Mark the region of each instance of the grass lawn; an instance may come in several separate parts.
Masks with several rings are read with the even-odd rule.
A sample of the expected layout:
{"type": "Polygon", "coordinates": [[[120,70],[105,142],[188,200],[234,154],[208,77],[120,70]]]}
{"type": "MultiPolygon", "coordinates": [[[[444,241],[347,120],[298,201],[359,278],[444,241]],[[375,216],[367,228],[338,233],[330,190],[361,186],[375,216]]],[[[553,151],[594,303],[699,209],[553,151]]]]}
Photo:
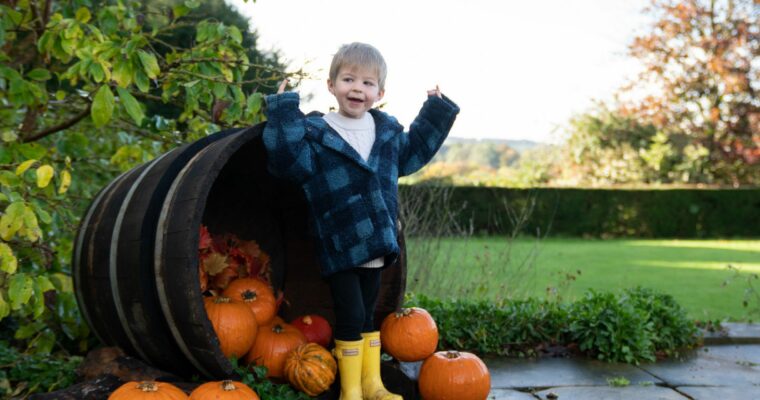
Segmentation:
{"type": "MultiPolygon", "coordinates": [[[[499,299],[508,298],[558,296],[563,300],[572,300],[581,296],[589,288],[614,291],[639,285],[671,294],[696,319],[759,320],[760,316],[758,298],[750,300],[748,309],[742,306],[748,284],[747,275],[760,273],[760,240],[659,240],[517,239],[512,242],[502,237],[460,239],[408,239],[407,244],[409,290],[441,298],[499,299]],[[741,274],[738,278],[728,264],[740,270],[741,274]]],[[[760,295],[760,280],[753,281],[760,295]]]]}

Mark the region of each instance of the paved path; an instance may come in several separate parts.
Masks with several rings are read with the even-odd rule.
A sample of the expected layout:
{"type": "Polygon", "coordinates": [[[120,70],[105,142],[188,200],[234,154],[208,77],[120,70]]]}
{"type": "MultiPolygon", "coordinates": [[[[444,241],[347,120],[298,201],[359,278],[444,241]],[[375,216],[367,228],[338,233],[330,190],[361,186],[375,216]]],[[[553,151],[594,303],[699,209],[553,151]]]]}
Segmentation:
{"type": "Polygon", "coordinates": [[[760,399],[760,325],[728,324],[728,336],[708,335],[705,339],[706,346],[690,352],[679,359],[642,364],[638,366],[612,363],[580,358],[504,359],[484,359],[491,373],[492,388],[489,400],[534,400],[538,399],[585,400],[605,399],[636,400],[650,399],[677,400],[691,399],[706,400],[760,399]],[[624,380],[620,378],[625,378],[630,384],[620,387],[613,386],[613,382],[624,380]]]}

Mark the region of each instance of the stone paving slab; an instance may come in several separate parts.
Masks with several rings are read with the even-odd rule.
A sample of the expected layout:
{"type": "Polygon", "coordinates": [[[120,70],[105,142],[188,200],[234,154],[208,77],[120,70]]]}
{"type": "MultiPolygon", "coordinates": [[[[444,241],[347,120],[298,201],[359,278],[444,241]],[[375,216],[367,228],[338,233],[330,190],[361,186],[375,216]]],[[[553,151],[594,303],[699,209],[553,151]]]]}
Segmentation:
{"type": "Polygon", "coordinates": [[[747,386],[760,385],[760,345],[744,345],[738,346],[724,345],[722,346],[708,346],[694,351],[685,356],[680,360],[667,360],[654,363],[641,364],[641,369],[668,383],[670,387],[687,386],[747,386]]]}
{"type": "Polygon", "coordinates": [[[487,399],[490,400],[536,400],[539,399],[531,394],[509,389],[492,389],[487,399]]]}
{"type": "Polygon", "coordinates": [[[760,344],[760,324],[735,323],[725,322],[721,324],[725,332],[703,332],[705,344],[730,344],[734,343],[751,344],[760,344]]]}
{"type": "Polygon", "coordinates": [[[634,366],[626,364],[613,364],[600,361],[580,358],[546,358],[542,359],[483,359],[491,374],[491,388],[542,388],[562,386],[609,386],[607,379],[623,377],[629,380],[632,385],[662,383],[659,379],[634,366]]]}
{"type": "Polygon", "coordinates": [[[644,399],[649,400],[686,400],[689,398],[670,388],[654,386],[628,386],[619,388],[613,387],[559,387],[541,391],[536,393],[541,400],[550,398],[546,396],[550,393],[557,395],[556,399],[561,400],[640,400],[644,399]]]}
{"type": "Polygon", "coordinates": [[[684,386],[676,388],[681,392],[691,397],[695,400],[712,400],[716,399],[725,400],[737,400],[760,399],[760,386],[726,387],[695,387],[684,386]]]}

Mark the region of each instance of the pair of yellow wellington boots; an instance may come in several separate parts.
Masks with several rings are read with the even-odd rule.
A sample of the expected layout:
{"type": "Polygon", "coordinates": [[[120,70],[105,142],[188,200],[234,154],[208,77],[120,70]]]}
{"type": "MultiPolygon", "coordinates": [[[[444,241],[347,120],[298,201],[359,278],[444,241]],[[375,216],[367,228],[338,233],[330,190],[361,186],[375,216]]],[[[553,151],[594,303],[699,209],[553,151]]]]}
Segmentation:
{"type": "Polygon", "coordinates": [[[338,361],[341,387],[340,400],[404,400],[401,396],[389,392],[382,383],[380,373],[380,355],[381,345],[379,331],[368,333],[363,333],[360,341],[345,341],[335,340],[335,345],[334,353],[338,361]]]}

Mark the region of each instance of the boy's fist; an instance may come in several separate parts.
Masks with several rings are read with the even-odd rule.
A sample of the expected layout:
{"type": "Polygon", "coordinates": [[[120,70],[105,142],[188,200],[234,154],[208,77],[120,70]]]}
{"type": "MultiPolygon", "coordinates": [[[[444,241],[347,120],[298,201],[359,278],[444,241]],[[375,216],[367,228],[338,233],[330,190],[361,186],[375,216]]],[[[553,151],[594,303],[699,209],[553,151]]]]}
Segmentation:
{"type": "Polygon", "coordinates": [[[289,79],[285,78],[281,83],[278,89],[277,94],[285,93],[284,92],[286,87],[289,82],[289,79]]]}
{"type": "Polygon", "coordinates": [[[427,93],[428,96],[436,96],[439,98],[441,98],[441,92],[438,85],[436,85],[435,89],[428,90],[427,93]]]}

